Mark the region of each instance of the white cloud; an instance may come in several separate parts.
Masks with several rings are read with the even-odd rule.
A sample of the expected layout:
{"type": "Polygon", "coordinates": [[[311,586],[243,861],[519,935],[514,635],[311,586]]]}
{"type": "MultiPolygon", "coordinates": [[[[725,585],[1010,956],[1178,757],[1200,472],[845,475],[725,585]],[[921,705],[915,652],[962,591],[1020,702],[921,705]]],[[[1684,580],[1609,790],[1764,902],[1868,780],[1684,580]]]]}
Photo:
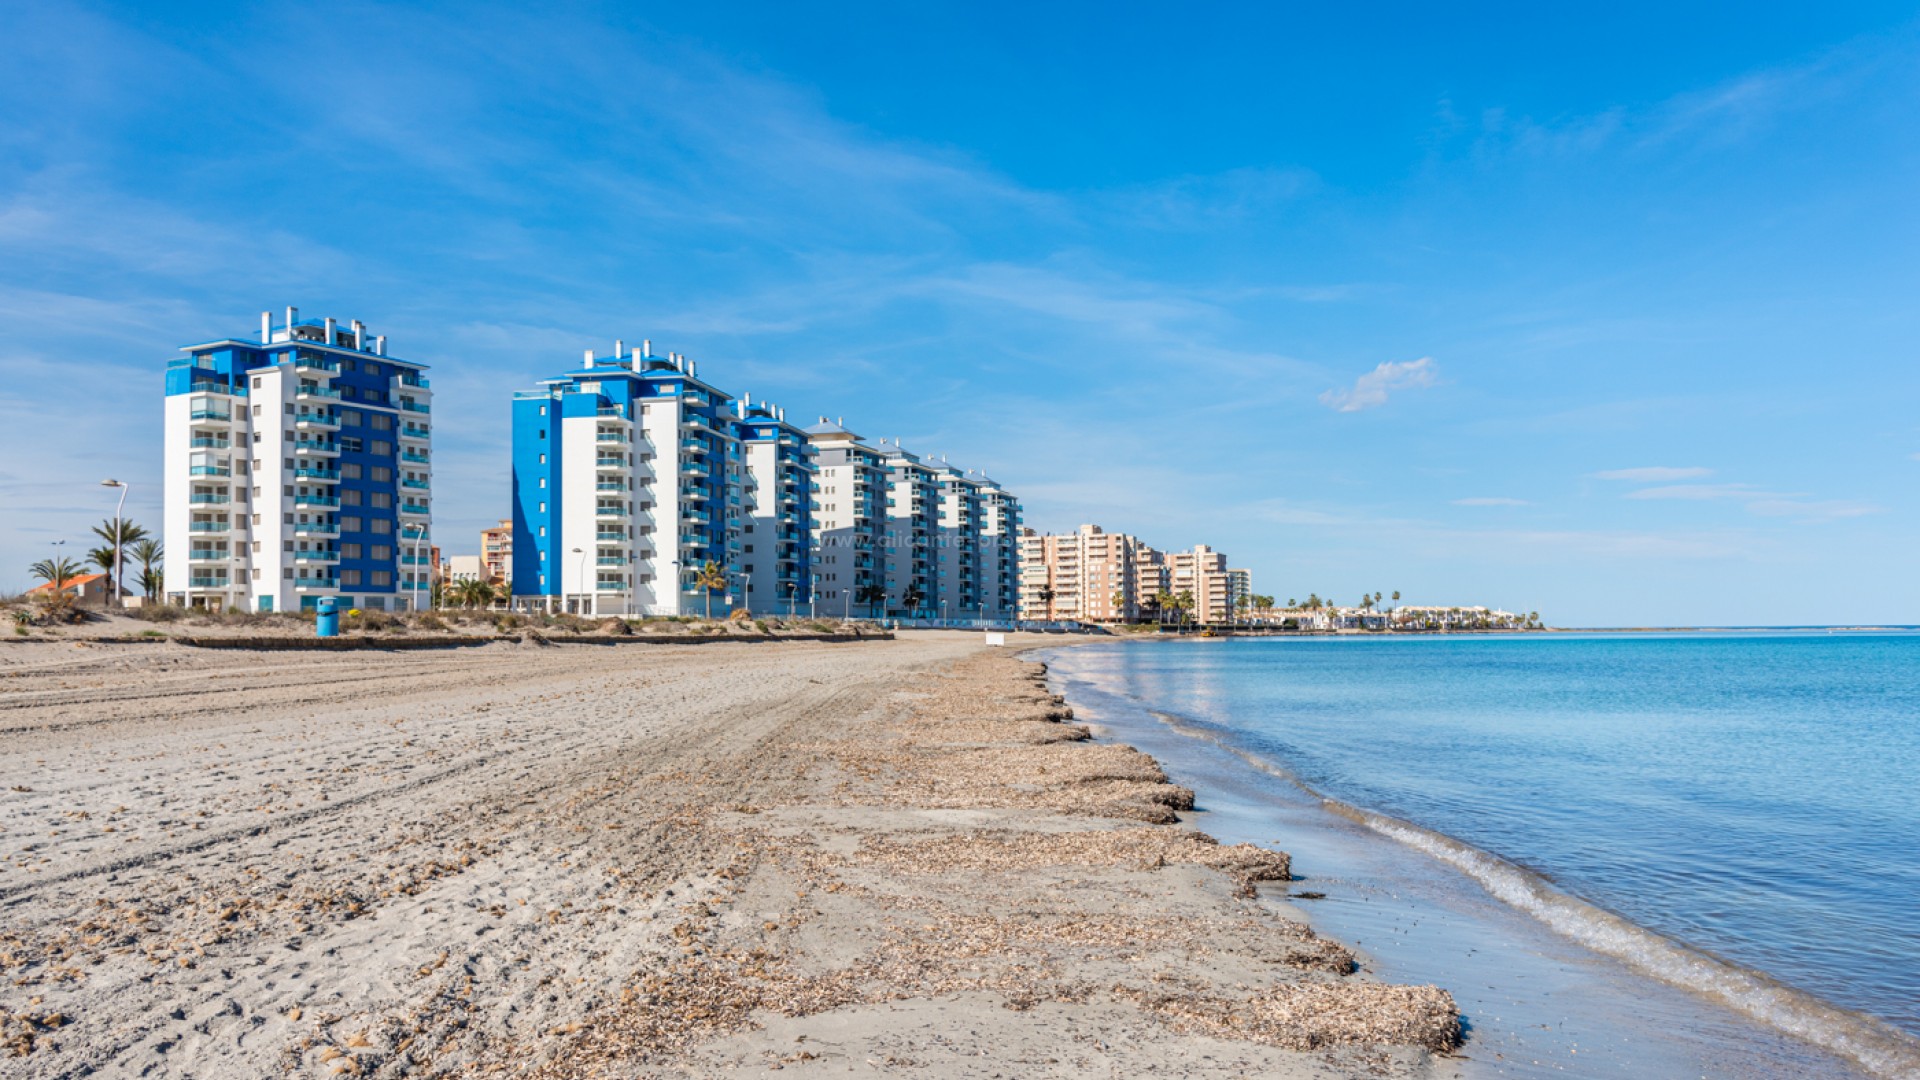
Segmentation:
{"type": "Polygon", "coordinates": [[[1327,390],[1318,400],[1339,412],[1356,412],[1386,404],[1391,390],[1431,387],[1437,382],[1437,367],[1429,356],[1415,360],[1402,362],[1389,361],[1358,377],[1350,390],[1327,390]]]}
{"type": "Polygon", "coordinates": [[[1710,476],[1714,470],[1703,467],[1679,467],[1653,466],[1602,471],[1590,474],[1593,479],[1656,483],[1710,476]]]}
{"type": "Polygon", "coordinates": [[[1762,491],[1749,484],[1735,483],[1718,484],[1675,484],[1642,489],[1628,493],[1624,498],[1638,500],[1672,500],[1703,501],[1723,499],[1744,499],[1790,497],[1762,491]]]}
{"type": "Polygon", "coordinates": [[[1469,497],[1452,500],[1453,505],[1471,507],[1519,506],[1531,505],[1528,500],[1509,497],[1469,497]]]}
{"type": "Polygon", "coordinates": [[[1882,508],[1876,505],[1842,500],[1811,501],[1786,498],[1759,499],[1747,504],[1746,509],[1756,516],[1791,519],[1803,523],[1812,523],[1855,518],[1882,512],[1882,508]]]}

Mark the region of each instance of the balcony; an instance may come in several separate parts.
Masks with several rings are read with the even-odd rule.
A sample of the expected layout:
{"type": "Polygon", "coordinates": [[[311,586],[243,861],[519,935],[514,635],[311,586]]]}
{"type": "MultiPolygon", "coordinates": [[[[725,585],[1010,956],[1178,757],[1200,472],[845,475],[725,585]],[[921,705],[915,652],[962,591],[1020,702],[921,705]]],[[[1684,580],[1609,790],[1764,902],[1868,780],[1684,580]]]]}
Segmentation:
{"type": "Polygon", "coordinates": [[[430,458],[428,454],[410,450],[402,450],[399,454],[400,460],[412,463],[421,464],[430,464],[430,458]]]}
{"type": "Polygon", "coordinates": [[[190,533],[209,533],[222,534],[229,533],[233,527],[227,522],[221,521],[217,522],[190,522],[188,528],[190,533]]]}
{"type": "Polygon", "coordinates": [[[627,466],[626,458],[620,456],[604,456],[596,458],[595,467],[597,471],[609,471],[624,470],[627,466]]]}
{"type": "Polygon", "coordinates": [[[422,426],[407,424],[401,426],[398,432],[399,438],[425,441],[430,438],[430,429],[422,426]]]}
{"type": "Polygon", "coordinates": [[[190,448],[197,449],[225,450],[231,447],[231,441],[224,436],[219,437],[205,436],[195,436],[190,441],[190,448]]]}
{"type": "Polygon", "coordinates": [[[225,562],[232,557],[231,551],[223,548],[190,548],[189,553],[189,562],[225,562]]]}
{"type": "Polygon", "coordinates": [[[601,545],[614,544],[625,544],[628,540],[628,535],[623,531],[616,530],[612,531],[600,531],[596,533],[596,543],[601,545]]]}
{"type": "Polygon", "coordinates": [[[325,564],[337,563],[341,557],[337,551],[311,549],[307,550],[298,550],[292,553],[293,561],[297,564],[302,563],[325,564]]]}
{"type": "Polygon", "coordinates": [[[322,508],[330,509],[339,507],[341,501],[336,497],[309,493],[307,494],[296,494],[293,498],[296,509],[322,508]]]}
{"type": "Polygon", "coordinates": [[[631,439],[626,433],[619,431],[597,431],[595,440],[597,444],[612,445],[630,445],[631,439]]]}
{"type": "Polygon", "coordinates": [[[705,455],[711,450],[705,440],[697,438],[682,438],[679,443],[682,450],[689,453],[705,455]]]}
{"type": "Polygon", "coordinates": [[[295,523],[290,527],[294,536],[337,536],[340,528],[334,524],[313,522],[295,523]]]}
{"type": "Polygon", "coordinates": [[[223,505],[231,502],[231,496],[224,494],[202,493],[192,493],[189,498],[190,503],[196,505],[223,505]]]}
{"type": "Polygon", "coordinates": [[[709,539],[701,534],[683,533],[680,536],[680,544],[683,548],[694,549],[704,549],[711,546],[709,539]]]}
{"type": "Polygon", "coordinates": [[[429,414],[431,410],[428,405],[416,401],[406,400],[402,400],[399,404],[400,408],[405,411],[420,414],[429,414]]]}
{"type": "Polygon", "coordinates": [[[430,481],[413,478],[403,478],[399,481],[400,487],[418,490],[430,490],[431,486],[430,481]]]}
{"type": "Polygon", "coordinates": [[[430,514],[430,508],[429,504],[402,501],[398,506],[399,512],[404,515],[417,516],[426,516],[430,514]]]}
{"type": "Polygon", "coordinates": [[[339,445],[331,441],[321,440],[297,440],[292,444],[293,452],[297,455],[320,456],[337,456],[340,452],[339,445]]]}
{"type": "Polygon", "coordinates": [[[304,480],[332,483],[340,481],[341,475],[339,471],[321,468],[297,467],[294,471],[294,477],[298,480],[304,480]]]}
{"type": "Polygon", "coordinates": [[[695,486],[689,486],[678,489],[681,499],[697,501],[707,501],[709,497],[708,493],[702,488],[695,486]]]}
{"type": "Polygon", "coordinates": [[[230,586],[230,580],[226,577],[205,576],[201,577],[189,577],[189,589],[224,589],[230,586]]]}
{"type": "Polygon", "coordinates": [[[429,565],[432,560],[431,555],[415,553],[402,553],[398,558],[398,562],[403,565],[416,566],[422,566],[429,565]]]}
{"type": "Polygon", "coordinates": [[[689,524],[711,524],[711,515],[703,511],[692,509],[686,509],[682,511],[681,520],[689,524]]]}
{"type": "Polygon", "coordinates": [[[595,565],[602,567],[618,567],[628,565],[630,560],[624,557],[612,556],[601,556],[595,558],[595,565]]]}
{"type": "Polygon", "coordinates": [[[596,583],[596,591],[601,592],[622,592],[627,591],[627,586],[621,582],[609,582],[604,581],[596,583]]]}
{"type": "Polygon", "coordinates": [[[596,483],[595,488],[596,492],[605,493],[623,493],[629,490],[626,483],[619,481],[601,481],[596,483]]]}
{"type": "Polygon", "coordinates": [[[697,462],[688,462],[680,468],[681,475],[693,478],[706,478],[711,476],[711,471],[705,464],[697,462]]]}
{"type": "Polygon", "coordinates": [[[430,390],[430,381],[424,377],[410,372],[402,372],[394,377],[393,381],[396,385],[426,390],[430,390]]]}
{"type": "Polygon", "coordinates": [[[340,426],[340,420],[331,414],[313,411],[299,411],[294,416],[296,427],[308,430],[337,430],[340,426]]]}
{"type": "Polygon", "coordinates": [[[612,407],[601,407],[596,410],[596,416],[604,420],[627,423],[633,422],[626,415],[621,407],[614,406],[612,407]]]}
{"type": "Polygon", "coordinates": [[[192,465],[189,470],[191,475],[199,477],[228,477],[232,475],[231,467],[224,465],[192,465]]]}
{"type": "Polygon", "coordinates": [[[598,520],[624,520],[631,517],[631,510],[623,504],[601,504],[596,506],[595,515],[598,520]]]}
{"type": "Polygon", "coordinates": [[[227,423],[231,421],[231,412],[227,410],[197,409],[190,412],[190,420],[196,423],[207,424],[214,424],[227,423]]]}
{"type": "Polygon", "coordinates": [[[306,576],[296,576],[293,580],[294,587],[299,590],[328,589],[338,589],[338,577],[306,576]]]}
{"type": "Polygon", "coordinates": [[[339,400],[343,397],[340,390],[330,387],[324,387],[316,385],[298,385],[294,391],[295,401],[328,400],[339,400]]]}
{"type": "Polygon", "coordinates": [[[296,349],[292,366],[297,374],[328,378],[339,372],[339,365],[337,361],[319,354],[296,349]]]}

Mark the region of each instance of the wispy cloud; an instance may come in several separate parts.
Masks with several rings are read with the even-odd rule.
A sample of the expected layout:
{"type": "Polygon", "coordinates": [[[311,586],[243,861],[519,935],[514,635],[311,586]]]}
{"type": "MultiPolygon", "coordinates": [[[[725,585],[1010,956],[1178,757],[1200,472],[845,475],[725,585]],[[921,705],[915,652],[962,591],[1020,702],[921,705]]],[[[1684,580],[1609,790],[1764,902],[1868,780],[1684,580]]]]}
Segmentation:
{"type": "Polygon", "coordinates": [[[1340,412],[1357,412],[1387,404],[1391,392],[1406,389],[1431,387],[1437,382],[1437,367],[1430,356],[1411,361],[1389,361],[1358,377],[1351,388],[1328,390],[1319,397],[1321,403],[1340,412]]]}
{"type": "Polygon", "coordinates": [[[1884,508],[1873,504],[1843,500],[1762,499],[1748,503],[1745,509],[1757,516],[1788,519],[1800,523],[1816,523],[1862,517],[1883,512],[1884,508]]]}
{"type": "Polygon", "coordinates": [[[1602,471],[1589,474],[1594,479],[1648,483],[1660,483],[1711,476],[1714,470],[1704,467],[1684,467],[1650,466],[1602,471]]]}
{"type": "Polygon", "coordinates": [[[1506,507],[1531,505],[1528,500],[1509,497],[1468,497],[1452,500],[1452,505],[1467,507],[1506,507]]]}
{"type": "Polygon", "coordinates": [[[1742,499],[1795,497],[1766,492],[1752,485],[1740,483],[1725,483],[1721,484],[1676,484],[1641,489],[1627,493],[1624,498],[1636,500],[1670,500],[1703,501],[1727,499],[1742,499]]]}

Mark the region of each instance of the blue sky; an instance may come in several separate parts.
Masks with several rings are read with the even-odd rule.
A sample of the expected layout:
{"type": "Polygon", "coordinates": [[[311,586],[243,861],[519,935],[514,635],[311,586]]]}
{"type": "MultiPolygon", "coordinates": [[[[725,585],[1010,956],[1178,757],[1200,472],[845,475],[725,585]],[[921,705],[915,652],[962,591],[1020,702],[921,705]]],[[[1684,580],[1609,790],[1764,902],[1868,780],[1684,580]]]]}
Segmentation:
{"type": "Polygon", "coordinates": [[[509,394],[619,337],[687,353],[718,383],[987,471],[1021,493],[1036,528],[1096,521],[1166,548],[1212,542],[1279,598],[1400,590],[1408,602],[1505,604],[1569,625],[1920,621],[1920,414],[1920,19],[1910,5],[1615,5],[1602,16],[1541,5],[1348,13],[1307,6],[1021,5],[579,5],[532,14],[509,7],[4,3],[11,48],[0,89],[0,587],[25,587],[27,564],[113,509],[101,476],[131,479],[130,516],[158,523],[161,369],[180,344],[252,331],[265,308],[366,320],[397,355],[432,364],[436,391],[436,528],[448,552],[477,549],[473,530],[506,512],[509,394]]]}

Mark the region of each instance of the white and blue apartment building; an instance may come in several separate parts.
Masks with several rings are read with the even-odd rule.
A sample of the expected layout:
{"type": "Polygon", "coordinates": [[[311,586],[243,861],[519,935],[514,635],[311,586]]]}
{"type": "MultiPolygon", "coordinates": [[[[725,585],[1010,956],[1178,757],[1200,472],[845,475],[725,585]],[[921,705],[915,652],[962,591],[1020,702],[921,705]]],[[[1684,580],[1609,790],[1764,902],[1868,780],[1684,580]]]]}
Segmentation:
{"type": "Polygon", "coordinates": [[[323,596],[340,597],[346,606],[374,610],[406,610],[430,606],[432,537],[431,391],[421,365],[387,356],[385,336],[372,336],[359,321],[303,320],[289,307],[281,324],[263,312],[258,340],[224,339],[183,347],[186,356],[169,362],[165,376],[164,504],[165,592],[168,601],[194,606],[261,612],[310,609],[323,596]]]}
{"type": "Polygon", "coordinates": [[[618,341],[608,357],[586,352],[580,367],[515,395],[512,405],[513,596],[516,603],[587,615],[720,615],[739,607],[771,612],[811,602],[810,558],[804,538],[811,524],[812,470],[804,436],[775,406],[734,397],[698,376],[697,363],[675,353],[653,356],[650,341],[630,350],[618,341]],[[727,575],[724,588],[707,589],[696,580],[709,562],[727,575]]]}

